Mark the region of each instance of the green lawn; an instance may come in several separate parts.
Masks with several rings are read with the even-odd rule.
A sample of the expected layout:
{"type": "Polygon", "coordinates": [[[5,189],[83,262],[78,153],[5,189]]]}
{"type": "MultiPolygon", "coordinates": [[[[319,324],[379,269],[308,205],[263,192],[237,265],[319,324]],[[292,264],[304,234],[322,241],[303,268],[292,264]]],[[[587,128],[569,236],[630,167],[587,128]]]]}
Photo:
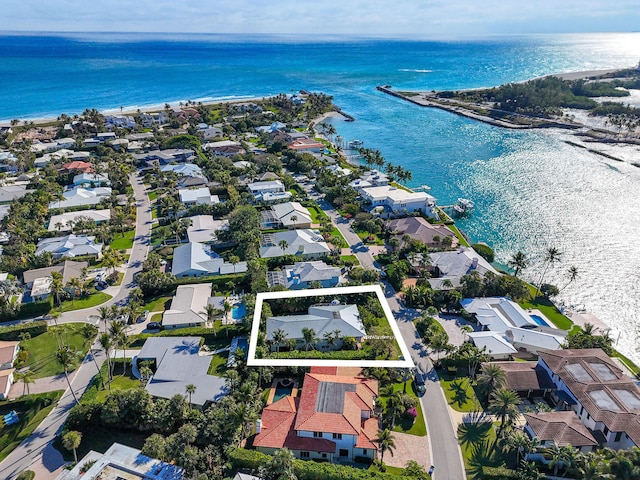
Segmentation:
{"type": "Polygon", "coordinates": [[[79,323],[73,323],[60,325],[58,335],[51,326],[48,331],[23,342],[20,344],[29,352],[29,357],[24,366],[29,368],[34,373],[36,379],[60,374],[64,372],[62,368],[55,358],[58,344],[61,340],[70,345],[72,350],[78,352],[78,365],[89,349],[84,338],[80,333],[83,324],[79,323]]]}
{"type": "Polygon", "coordinates": [[[537,291],[535,287],[531,285],[527,285],[531,293],[531,300],[518,302],[521,307],[526,310],[533,309],[538,309],[558,328],[565,330],[571,330],[573,324],[570,319],[563,315],[550,300],[542,296],[534,298],[537,291]]]}
{"type": "Polygon", "coordinates": [[[370,234],[369,232],[361,231],[356,231],[357,234],[360,239],[365,243],[371,245],[380,245],[380,246],[384,245],[384,240],[377,235],[375,234],[370,234]],[[374,240],[372,242],[366,241],[364,240],[371,236],[374,240]]]}
{"type": "Polygon", "coordinates": [[[211,375],[225,376],[227,369],[226,365],[228,357],[228,352],[223,352],[220,354],[216,354],[211,356],[211,362],[207,373],[211,375]]]}
{"type": "Polygon", "coordinates": [[[0,415],[4,415],[15,410],[20,420],[17,424],[7,427],[3,427],[0,431],[0,461],[4,460],[23,440],[30,436],[35,429],[41,422],[52,410],[62,395],[64,391],[55,391],[41,394],[37,394],[27,395],[14,401],[4,401],[0,402],[0,415]]]}
{"type": "Polygon", "coordinates": [[[312,219],[312,223],[316,224],[320,224],[321,219],[326,218],[328,218],[326,214],[318,207],[313,206],[315,207],[306,207],[309,211],[311,215],[312,219]]]}
{"type": "Polygon", "coordinates": [[[447,225],[449,229],[451,229],[458,239],[460,245],[469,247],[470,245],[460,231],[456,226],[452,224],[453,225],[447,225]]]}
{"type": "Polygon", "coordinates": [[[148,196],[150,201],[153,201],[157,199],[158,195],[157,191],[153,191],[148,194],[148,196]]]}
{"type": "Polygon", "coordinates": [[[135,229],[131,229],[133,230],[126,231],[122,234],[115,235],[110,245],[110,248],[116,250],[124,250],[132,248],[135,235],[135,229]]]}
{"type": "Polygon", "coordinates": [[[163,314],[162,312],[158,312],[151,315],[150,321],[153,322],[161,323],[162,321],[163,314]]]}
{"type": "Polygon", "coordinates": [[[61,312],[65,312],[82,309],[93,307],[99,305],[106,302],[113,297],[103,292],[95,292],[87,297],[76,299],[73,303],[71,300],[62,302],[60,309],[61,312]]]}
{"type": "Polygon", "coordinates": [[[469,478],[476,478],[478,464],[485,466],[495,466],[498,462],[495,454],[492,448],[496,440],[496,433],[491,422],[480,422],[482,423],[463,424],[458,427],[458,440],[460,444],[466,471],[469,478]]]}
{"type": "Polygon", "coordinates": [[[338,229],[337,227],[334,227],[331,232],[330,235],[339,238],[341,241],[341,245],[336,245],[336,247],[345,248],[349,246],[348,244],[341,233],[338,229]]]}
{"type": "Polygon", "coordinates": [[[470,379],[467,377],[452,377],[441,370],[438,370],[441,385],[448,403],[454,410],[461,412],[470,412],[483,410],[476,395],[470,379]]]}
{"type": "MultiPolygon", "coordinates": [[[[427,435],[426,427],[420,401],[413,389],[412,383],[409,379],[406,394],[418,400],[416,408],[418,414],[414,421],[401,417],[396,419],[396,424],[393,430],[399,432],[401,432],[418,436],[423,436],[427,435]]],[[[402,391],[404,388],[404,382],[398,382],[393,384],[393,391],[402,391]]],[[[381,395],[378,398],[385,407],[389,398],[381,395]]]]}
{"type": "Polygon", "coordinates": [[[346,263],[353,263],[353,265],[359,265],[359,261],[356,255],[344,255],[339,257],[342,259],[340,260],[346,263]]]}
{"type": "Polygon", "coordinates": [[[170,296],[162,296],[151,299],[144,304],[143,308],[152,312],[160,311],[161,312],[169,308],[170,303],[173,297],[170,296]]]}
{"type": "MultiPolygon", "coordinates": [[[[125,390],[142,386],[141,382],[133,376],[130,366],[128,366],[124,375],[122,375],[122,362],[116,362],[114,369],[114,376],[111,382],[110,387],[111,391],[116,390],[125,390]]],[[[94,398],[100,402],[104,402],[109,392],[109,389],[105,390],[99,390],[94,398]]],[[[101,373],[106,375],[106,370],[102,368],[101,373]]]]}

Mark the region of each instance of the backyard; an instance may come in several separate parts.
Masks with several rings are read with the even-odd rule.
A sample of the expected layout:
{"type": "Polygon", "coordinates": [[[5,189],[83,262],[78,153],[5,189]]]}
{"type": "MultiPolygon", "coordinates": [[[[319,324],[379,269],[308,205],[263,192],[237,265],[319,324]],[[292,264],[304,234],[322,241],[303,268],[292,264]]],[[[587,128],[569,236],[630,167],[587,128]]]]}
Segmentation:
{"type": "MultiPolygon", "coordinates": [[[[416,393],[414,392],[411,380],[407,382],[406,394],[417,401],[416,409],[417,413],[415,420],[414,420],[402,415],[397,418],[397,422],[393,430],[396,431],[418,436],[425,436],[427,432],[421,405],[420,400],[416,393]]],[[[387,403],[390,397],[380,394],[378,400],[382,406],[386,409],[387,403]]],[[[395,392],[404,390],[404,382],[397,382],[393,384],[393,391],[395,392]]]]}
{"type": "Polygon", "coordinates": [[[84,298],[78,298],[73,301],[69,300],[61,302],[61,304],[59,308],[61,312],[65,312],[82,309],[93,307],[99,305],[106,302],[113,297],[103,292],[94,292],[84,298]]]}
{"type": "Polygon", "coordinates": [[[468,377],[454,376],[449,374],[443,370],[438,370],[437,372],[448,404],[453,409],[460,412],[469,412],[482,411],[483,409],[477,397],[472,380],[468,377]]]}

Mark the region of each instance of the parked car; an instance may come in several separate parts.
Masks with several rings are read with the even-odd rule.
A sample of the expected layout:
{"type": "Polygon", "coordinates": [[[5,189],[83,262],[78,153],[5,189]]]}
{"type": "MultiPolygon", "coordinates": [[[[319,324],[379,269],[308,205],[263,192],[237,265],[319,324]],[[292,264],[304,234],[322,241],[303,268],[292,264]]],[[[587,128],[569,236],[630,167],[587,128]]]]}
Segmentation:
{"type": "Polygon", "coordinates": [[[414,389],[418,395],[423,395],[426,391],[426,385],[421,375],[419,374],[415,374],[414,377],[414,389]]]}
{"type": "Polygon", "coordinates": [[[148,326],[147,324],[147,329],[150,330],[154,330],[158,329],[158,331],[161,327],[161,325],[157,322],[149,322],[148,326]]]}
{"type": "Polygon", "coordinates": [[[149,315],[149,310],[144,310],[140,315],[137,320],[137,323],[142,323],[146,321],[149,315]]]}

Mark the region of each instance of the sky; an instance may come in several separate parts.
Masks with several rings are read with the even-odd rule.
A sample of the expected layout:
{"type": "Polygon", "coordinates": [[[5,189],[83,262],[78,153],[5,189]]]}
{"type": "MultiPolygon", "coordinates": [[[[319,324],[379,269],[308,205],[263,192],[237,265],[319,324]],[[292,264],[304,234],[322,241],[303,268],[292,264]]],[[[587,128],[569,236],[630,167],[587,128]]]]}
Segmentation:
{"type": "Polygon", "coordinates": [[[277,34],[330,34],[372,36],[419,36],[423,37],[500,34],[603,32],[628,32],[640,30],[640,9],[636,0],[333,0],[80,0],[2,0],[2,12],[0,16],[0,31],[47,32],[143,32],[277,34]]]}

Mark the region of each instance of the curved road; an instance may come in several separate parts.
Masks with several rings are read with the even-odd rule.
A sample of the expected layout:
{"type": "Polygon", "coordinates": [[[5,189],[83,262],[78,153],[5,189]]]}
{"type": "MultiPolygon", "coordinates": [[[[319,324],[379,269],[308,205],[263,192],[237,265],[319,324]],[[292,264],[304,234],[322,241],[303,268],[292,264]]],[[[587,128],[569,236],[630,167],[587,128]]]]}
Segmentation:
{"type": "MultiPolygon", "coordinates": [[[[36,474],[36,480],[50,480],[56,478],[60,469],[65,463],[60,452],[51,446],[75,402],[71,392],[68,387],[57,405],[26,440],[21,443],[0,465],[0,479],[13,479],[24,469],[32,469],[36,474]]],[[[124,278],[119,289],[113,298],[103,304],[107,306],[124,303],[134,285],[134,277],[142,268],[142,263],[147,257],[150,248],[151,218],[150,202],[144,185],[135,173],[129,178],[133,188],[137,208],[135,238],[128,264],[126,266],[124,278]]],[[[96,367],[90,350],[75,374],[71,383],[73,390],[78,397],[85,391],[96,373],[96,367]]],[[[59,323],[82,322],[91,322],[90,317],[98,315],[98,306],[90,308],[63,313],[58,320],[59,323]]],[[[95,343],[91,351],[95,351],[96,362],[100,367],[106,358],[95,343]]]]}

